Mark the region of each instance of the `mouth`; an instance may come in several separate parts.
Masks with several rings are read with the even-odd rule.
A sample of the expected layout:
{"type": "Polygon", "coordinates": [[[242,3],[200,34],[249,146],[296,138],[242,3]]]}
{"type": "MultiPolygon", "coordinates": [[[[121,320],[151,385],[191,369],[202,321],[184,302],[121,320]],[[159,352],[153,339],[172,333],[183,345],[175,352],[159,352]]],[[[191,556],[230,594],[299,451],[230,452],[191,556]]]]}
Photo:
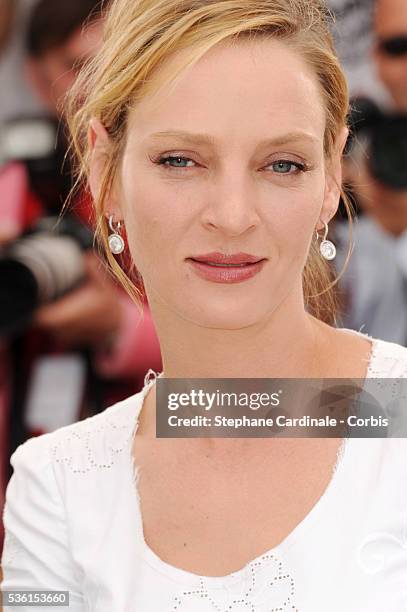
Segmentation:
{"type": "Polygon", "coordinates": [[[259,262],[264,260],[259,260],[255,262],[246,262],[233,264],[209,262],[210,261],[203,261],[192,258],[188,258],[189,260],[194,261],[197,263],[203,264],[214,267],[227,268],[237,268],[241,267],[252,266],[259,262]]]}
{"type": "Polygon", "coordinates": [[[215,251],[189,257],[188,259],[196,262],[219,267],[238,267],[253,264],[255,264],[264,259],[264,258],[245,252],[239,252],[231,254],[226,254],[219,251],[215,251]]]}
{"type": "Polygon", "coordinates": [[[196,258],[191,257],[186,260],[191,266],[194,271],[200,278],[210,282],[231,284],[232,283],[239,283],[252,278],[260,272],[267,260],[264,258],[257,258],[246,254],[242,255],[238,254],[230,256],[225,256],[220,254],[216,256],[217,261],[209,260],[204,257],[196,258]],[[218,260],[233,259],[236,261],[220,261],[218,260]],[[246,259],[246,261],[237,261],[235,259],[246,259]],[[247,259],[251,259],[254,261],[247,261],[247,259]]]}

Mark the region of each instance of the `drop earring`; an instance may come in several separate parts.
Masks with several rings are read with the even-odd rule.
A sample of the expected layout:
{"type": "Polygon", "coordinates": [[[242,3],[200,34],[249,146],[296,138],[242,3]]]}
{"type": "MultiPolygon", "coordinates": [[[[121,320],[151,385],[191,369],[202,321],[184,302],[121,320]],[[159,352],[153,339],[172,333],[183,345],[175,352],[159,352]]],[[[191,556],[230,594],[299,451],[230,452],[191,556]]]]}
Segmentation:
{"type": "MultiPolygon", "coordinates": [[[[333,260],[336,256],[336,248],[332,241],[326,239],[328,232],[328,226],[326,222],[323,222],[325,227],[325,232],[324,237],[319,247],[321,255],[327,260],[333,260]]],[[[316,234],[317,240],[319,239],[318,230],[316,230],[316,234]]]]}
{"type": "Polygon", "coordinates": [[[117,223],[117,230],[114,229],[113,224],[113,215],[110,215],[109,220],[109,227],[113,233],[109,235],[108,239],[109,247],[112,253],[116,255],[122,253],[125,247],[124,241],[120,233],[121,223],[119,220],[117,223]]]}

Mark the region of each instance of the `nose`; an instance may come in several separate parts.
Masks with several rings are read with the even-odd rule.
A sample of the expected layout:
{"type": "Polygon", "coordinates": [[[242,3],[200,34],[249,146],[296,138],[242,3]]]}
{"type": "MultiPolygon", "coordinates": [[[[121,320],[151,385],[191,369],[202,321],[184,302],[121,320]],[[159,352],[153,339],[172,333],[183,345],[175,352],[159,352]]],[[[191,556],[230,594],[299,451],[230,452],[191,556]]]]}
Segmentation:
{"type": "Polygon", "coordinates": [[[239,236],[255,228],[260,223],[260,219],[257,209],[257,202],[256,189],[251,180],[246,176],[238,175],[236,171],[220,179],[208,195],[209,201],[202,212],[201,221],[205,228],[212,231],[216,230],[230,237],[239,236]]]}

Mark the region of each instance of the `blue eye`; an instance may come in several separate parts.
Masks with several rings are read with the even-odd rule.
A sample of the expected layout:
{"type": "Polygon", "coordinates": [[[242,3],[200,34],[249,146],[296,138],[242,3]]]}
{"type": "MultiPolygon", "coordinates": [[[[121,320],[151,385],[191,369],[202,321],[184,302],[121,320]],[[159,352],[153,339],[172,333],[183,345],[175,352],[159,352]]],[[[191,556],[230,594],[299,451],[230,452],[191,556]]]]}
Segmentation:
{"type": "Polygon", "coordinates": [[[279,160],[270,164],[276,173],[285,174],[295,174],[301,171],[306,170],[304,164],[302,164],[286,160],[279,160]],[[290,171],[293,167],[295,171],[290,171]]]}
{"type": "MultiPolygon", "coordinates": [[[[154,163],[161,165],[165,168],[172,170],[182,170],[193,167],[195,163],[192,159],[178,155],[167,155],[159,158],[154,163]],[[193,165],[187,165],[190,161],[193,165]]],[[[274,172],[280,174],[298,174],[307,170],[305,164],[282,159],[269,164],[273,169],[274,172]]]]}
{"type": "Polygon", "coordinates": [[[167,161],[170,162],[174,160],[177,162],[181,163],[190,161],[194,161],[190,159],[182,156],[165,156],[167,157],[162,157],[156,162],[157,164],[169,167],[178,169],[182,169],[187,167],[189,166],[177,166],[179,165],[174,166],[170,164],[166,164],[167,161]]]}

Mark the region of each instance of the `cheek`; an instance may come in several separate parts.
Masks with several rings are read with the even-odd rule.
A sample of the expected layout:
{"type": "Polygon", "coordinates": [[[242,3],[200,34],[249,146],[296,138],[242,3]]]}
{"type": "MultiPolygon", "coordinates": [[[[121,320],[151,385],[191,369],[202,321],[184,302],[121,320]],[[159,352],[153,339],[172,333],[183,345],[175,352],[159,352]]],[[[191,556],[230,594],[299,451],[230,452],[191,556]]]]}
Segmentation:
{"type": "Polygon", "coordinates": [[[139,202],[132,207],[126,218],[126,230],[129,247],[133,261],[140,272],[144,275],[154,261],[158,264],[158,260],[165,255],[165,246],[167,239],[165,232],[165,226],[159,216],[157,216],[146,206],[139,202]]]}
{"type": "Polygon", "coordinates": [[[59,101],[72,87],[74,83],[75,79],[75,74],[71,71],[66,71],[66,68],[64,74],[56,79],[54,83],[52,91],[55,99],[59,101]]]}
{"type": "Polygon", "coordinates": [[[384,60],[381,64],[381,68],[380,73],[385,82],[389,83],[393,86],[401,85],[402,82],[406,82],[407,78],[407,66],[406,62],[402,61],[392,60],[384,60]]]}
{"type": "Polygon", "coordinates": [[[324,199],[324,184],[323,175],[308,178],[301,188],[281,190],[274,199],[267,214],[267,222],[270,229],[270,233],[276,237],[276,243],[281,251],[285,251],[287,257],[302,260],[306,257],[310,243],[315,234],[315,228],[319,219],[324,199]]]}
{"type": "Polygon", "coordinates": [[[393,77],[396,85],[400,91],[405,91],[407,84],[407,61],[404,59],[398,63],[397,68],[397,72],[395,71],[393,77]]]}
{"type": "Polygon", "coordinates": [[[157,181],[150,185],[147,181],[143,180],[136,183],[126,184],[124,190],[124,203],[126,230],[130,252],[135,264],[141,273],[149,268],[156,270],[164,268],[163,263],[157,264],[164,261],[170,262],[170,257],[182,239],[184,233],[185,221],[184,207],[176,206],[171,202],[178,197],[168,189],[157,188],[157,181]]]}

